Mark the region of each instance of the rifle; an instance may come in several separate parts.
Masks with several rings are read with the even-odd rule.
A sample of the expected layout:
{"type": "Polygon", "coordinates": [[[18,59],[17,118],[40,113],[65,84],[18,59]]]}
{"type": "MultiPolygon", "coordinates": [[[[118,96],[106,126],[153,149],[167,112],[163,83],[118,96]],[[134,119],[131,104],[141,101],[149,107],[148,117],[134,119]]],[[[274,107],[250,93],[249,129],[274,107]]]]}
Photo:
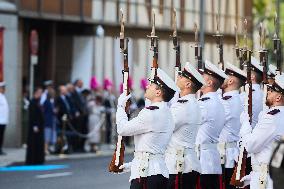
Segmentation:
{"type": "Polygon", "coordinates": [[[151,70],[151,76],[152,77],[150,77],[153,81],[154,79],[157,75],[158,63],[158,42],[159,38],[160,37],[156,36],[155,31],[155,13],[153,9],[152,11],[152,28],[151,35],[149,36],[147,35],[148,38],[150,38],[151,44],[150,51],[151,49],[154,53],[153,56],[153,60],[151,70]]]}
{"type": "MultiPolygon", "coordinates": [[[[245,111],[248,113],[250,119],[249,122],[252,123],[252,90],[251,71],[251,59],[252,51],[248,49],[247,44],[247,21],[245,18],[244,25],[244,37],[245,45],[242,49],[242,57],[245,63],[246,63],[247,71],[247,80],[245,88],[245,90],[247,94],[247,102],[245,111]]],[[[240,181],[246,174],[246,168],[247,152],[244,146],[245,145],[241,145],[240,152],[238,159],[237,165],[235,167],[234,172],[231,178],[230,184],[235,186],[237,187],[241,187],[245,184],[244,183],[240,181]]]]}
{"type": "Polygon", "coordinates": [[[177,79],[179,71],[181,71],[180,54],[180,37],[177,36],[177,30],[176,15],[176,11],[174,8],[173,13],[173,35],[171,36],[173,41],[174,48],[173,48],[176,52],[176,57],[175,74],[175,82],[177,82],[177,79]]]}
{"type": "MultiPolygon", "coordinates": [[[[180,71],[181,71],[180,54],[180,37],[177,36],[177,30],[176,15],[176,11],[174,8],[173,13],[173,33],[172,37],[173,41],[174,49],[176,52],[176,57],[175,74],[175,82],[177,82],[177,78],[180,71]]],[[[181,189],[182,187],[182,172],[178,172],[175,182],[178,184],[176,189],[181,189]]]]}
{"type": "Polygon", "coordinates": [[[262,23],[260,23],[259,31],[260,41],[260,49],[259,51],[260,63],[263,67],[263,94],[264,92],[263,99],[263,109],[267,108],[266,107],[267,88],[268,80],[267,76],[268,64],[268,51],[265,47],[265,36],[266,38],[265,28],[264,28],[262,23]]]}
{"type": "Polygon", "coordinates": [[[200,71],[204,71],[204,67],[205,67],[204,63],[202,59],[202,47],[200,43],[199,44],[198,31],[198,27],[196,22],[194,23],[195,39],[195,46],[194,44],[195,52],[195,59],[197,63],[198,67],[199,72],[200,71]]]}
{"type": "Polygon", "coordinates": [[[279,23],[278,17],[276,12],[275,15],[274,21],[275,31],[273,39],[274,43],[274,51],[273,51],[276,57],[276,67],[277,65],[276,73],[277,75],[282,74],[282,64],[281,66],[282,58],[282,45],[281,41],[279,37],[279,28],[278,21],[279,23]]]}
{"type": "Polygon", "coordinates": [[[217,22],[217,27],[216,34],[212,36],[214,36],[216,38],[217,48],[219,52],[219,60],[218,62],[219,68],[223,70],[224,72],[224,67],[223,52],[223,36],[224,35],[220,34],[219,25],[220,18],[219,13],[216,18],[217,22]]]}
{"type": "MultiPolygon", "coordinates": [[[[120,51],[123,55],[124,68],[122,72],[123,76],[123,92],[125,92],[127,96],[130,93],[128,84],[129,76],[128,56],[128,45],[129,39],[124,37],[124,20],[123,13],[122,9],[120,10],[121,14],[121,23],[120,42],[120,47],[121,51],[120,51]]],[[[109,165],[109,172],[118,173],[122,172],[124,170],[119,168],[122,164],[123,166],[124,160],[124,154],[125,150],[124,139],[122,136],[118,136],[116,147],[114,154],[113,153],[112,159],[109,165]]],[[[126,104],[125,110],[129,118],[129,112],[130,100],[128,100],[126,104]]]]}

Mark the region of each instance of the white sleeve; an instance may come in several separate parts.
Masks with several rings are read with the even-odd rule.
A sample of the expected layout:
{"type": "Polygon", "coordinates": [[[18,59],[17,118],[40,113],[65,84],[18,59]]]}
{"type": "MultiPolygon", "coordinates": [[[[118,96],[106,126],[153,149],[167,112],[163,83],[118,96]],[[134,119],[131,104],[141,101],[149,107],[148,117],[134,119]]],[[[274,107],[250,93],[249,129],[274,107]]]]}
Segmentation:
{"type": "Polygon", "coordinates": [[[117,133],[122,136],[131,136],[153,131],[152,130],[151,124],[152,120],[152,115],[150,111],[153,111],[151,110],[147,110],[145,109],[141,110],[137,117],[136,117],[129,121],[127,115],[122,107],[119,107],[117,110],[116,115],[117,133]]]}
{"type": "Polygon", "coordinates": [[[265,114],[259,121],[259,122],[252,131],[253,132],[248,133],[243,136],[243,141],[248,153],[257,153],[261,151],[265,145],[269,144],[274,137],[275,137],[275,133],[276,127],[274,123],[273,115],[271,115],[265,114]]]}
{"type": "Polygon", "coordinates": [[[231,108],[230,105],[229,100],[221,100],[221,102],[223,105],[225,112],[225,119],[226,121],[232,118],[231,114],[231,110],[230,112],[231,108]]]}
{"type": "Polygon", "coordinates": [[[186,120],[185,120],[186,118],[184,112],[185,112],[184,108],[185,106],[178,104],[173,104],[170,109],[171,111],[175,126],[174,131],[178,130],[181,126],[185,124],[186,120]]]}
{"type": "Polygon", "coordinates": [[[205,123],[207,119],[208,114],[207,111],[207,106],[206,108],[205,103],[201,102],[199,102],[199,104],[201,115],[201,125],[205,123]]]}

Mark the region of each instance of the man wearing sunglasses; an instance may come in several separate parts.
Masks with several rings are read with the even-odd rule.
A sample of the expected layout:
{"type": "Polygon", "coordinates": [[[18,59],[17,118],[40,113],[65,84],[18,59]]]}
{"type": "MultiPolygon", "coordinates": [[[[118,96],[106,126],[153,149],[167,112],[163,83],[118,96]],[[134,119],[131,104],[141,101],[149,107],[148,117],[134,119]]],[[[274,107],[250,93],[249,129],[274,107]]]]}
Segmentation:
{"type": "Polygon", "coordinates": [[[152,79],[150,79],[150,83],[146,89],[145,96],[151,103],[151,105],[141,110],[138,116],[129,121],[125,110],[126,103],[130,96],[131,95],[121,94],[118,100],[118,104],[116,116],[117,130],[118,134],[122,136],[134,136],[135,152],[132,162],[123,164],[120,168],[123,168],[124,172],[131,171],[130,181],[131,183],[130,189],[141,189],[145,188],[150,189],[161,189],[167,187],[169,175],[164,156],[165,152],[174,128],[174,122],[169,108],[167,104],[172,98],[176,92],[180,91],[172,79],[162,70],[158,68],[157,71],[157,75],[152,79]]]}
{"type": "Polygon", "coordinates": [[[177,85],[181,91],[179,94],[180,97],[177,102],[173,103],[171,106],[171,110],[173,117],[175,125],[174,131],[167,149],[165,157],[166,162],[170,175],[168,189],[175,189],[179,185],[181,189],[190,188],[195,188],[197,181],[198,176],[201,170],[199,160],[195,152],[195,142],[198,129],[201,123],[201,114],[199,106],[196,97],[195,99],[196,93],[205,83],[205,82],[202,76],[191,64],[187,62],[185,66],[183,71],[179,72],[179,75],[177,79],[177,85]]]}
{"type": "Polygon", "coordinates": [[[268,166],[273,149],[273,144],[275,141],[279,141],[284,134],[284,129],[283,125],[284,121],[284,75],[277,75],[273,84],[268,86],[266,105],[271,108],[260,114],[258,122],[254,128],[252,128],[249,122],[249,118],[247,113],[243,112],[241,115],[241,122],[242,126],[240,131],[240,135],[243,143],[247,151],[251,154],[252,170],[250,174],[244,177],[243,177],[242,181],[244,181],[245,185],[250,185],[250,189],[268,189],[273,188],[271,179],[268,173],[268,166]]]}

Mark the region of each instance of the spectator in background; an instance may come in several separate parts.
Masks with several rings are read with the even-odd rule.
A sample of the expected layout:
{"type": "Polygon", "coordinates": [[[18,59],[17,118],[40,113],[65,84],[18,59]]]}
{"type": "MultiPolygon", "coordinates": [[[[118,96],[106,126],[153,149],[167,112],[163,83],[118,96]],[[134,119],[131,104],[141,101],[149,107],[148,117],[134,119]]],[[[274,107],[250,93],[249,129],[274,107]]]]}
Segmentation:
{"type": "Polygon", "coordinates": [[[45,101],[43,105],[44,121],[44,128],[45,146],[45,154],[49,154],[49,150],[50,151],[54,152],[54,146],[56,142],[56,135],[57,137],[56,130],[56,118],[55,99],[55,90],[53,89],[49,89],[46,100],[45,101]],[[50,149],[51,146],[53,149],[53,150],[50,149]]]}
{"type": "Polygon", "coordinates": [[[112,82],[108,79],[106,78],[104,81],[104,100],[103,104],[105,109],[106,115],[105,133],[105,142],[108,144],[112,143],[111,142],[111,134],[112,128],[113,122],[112,124],[113,118],[112,116],[115,111],[115,106],[116,108],[115,102],[116,98],[115,97],[112,93],[112,86],[113,86],[112,82]]]}
{"type": "Polygon", "coordinates": [[[92,152],[96,152],[98,149],[98,144],[100,143],[101,139],[101,134],[100,130],[102,125],[104,109],[103,104],[103,100],[101,96],[93,96],[88,102],[89,117],[88,122],[88,127],[90,135],[88,139],[88,140],[90,144],[90,151],[92,152]]]}
{"type": "MultiPolygon", "coordinates": [[[[69,98],[67,89],[68,88],[63,85],[60,86],[59,87],[59,94],[57,99],[56,100],[57,117],[58,123],[58,128],[62,135],[63,123],[63,116],[66,115],[69,122],[71,121],[71,124],[73,119],[72,109],[72,105],[70,104],[71,100],[71,95],[69,98]],[[70,98],[70,100],[67,99],[70,98]]],[[[74,143],[74,136],[68,127],[66,129],[67,144],[68,148],[66,149],[68,153],[72,152],[75,144],[74,143]]],[[[63,148],[63,138],[61,137],[59,141],[60,141],[59,147],[60,149],[57,149],[58,152],[61,151],[61,148],[63,148]]]]}
{"type": "MultiPolygon", "coordinates": [[[[74,103],[75,107],[79,112],[79,115],[75,117],[74,124],[74,125],[78,132],[82,133],[83,134],[87,134],[87,123],[88,115],[86,103],[86,99],[84,97],[82,93],[83,89],[83,82],[81,79],[77,79],[74,83],[75,90],[74,91],[72,96],[73,96],[74,103]]],[[[84,146],[86,139],[84,138],[77,137],[76,143],[77,143],[76,147],[74,150],[78,152],[84,152],[84,146]]]]}
{"type": "Polygon", "coordinates": [[[28,90],[26,90],[24,89],[22,96],[22,110],[21,108],[22,112],[22,143],[25,147],[26,146],[27,138],[28,128],[29,122],[28,118],[29,120],[29,106],[30,102],[29,98],[29,94],[28,90]]]}
{"type": "Polygon", "coordinates": [[[5,82],[3,81],[4,82],[0,82],[0,155],[5,155],[4,151],[3,153],[2,147],[4,139],[4,134],[7,123],[8,125],[9,115],[9,109],[8,104],[6,98],[4,94],[5,94],[5,82]]]}
{"type": "Polygon", "coordinates": [[[53,81],[51,80],[46,80],[48,81],[44,81],[43,86],[44,84],[44,89],[46,90],[44,90],[42,95],[41,96],[40,100],[40,104],[43,105],[47,97],[48,93],[52,88],[53,90],[53,81]]]}
{"type": "Polygon", "coordinates": [[[29,108],[29,119],[28,138],[27,145],[26,160],[26,164],[29,165],[43,164],[45,160],[44,145],[44,117],[40,103],[40,99],[42,94],[42,89],[40,88],[36,88],[31,101],[29,108]]]}
{"type": "MultiPolygon", "coordinates": [[[[141,110],[145,107],[145,103],[144,94],[138,99],[137,104],[139,112],[141,110]]],[[[148,85],[148,82],[146,78],[144,78],[140,80],[140,87],[144,92],[145,93],[147,85],[148,85]]]]}

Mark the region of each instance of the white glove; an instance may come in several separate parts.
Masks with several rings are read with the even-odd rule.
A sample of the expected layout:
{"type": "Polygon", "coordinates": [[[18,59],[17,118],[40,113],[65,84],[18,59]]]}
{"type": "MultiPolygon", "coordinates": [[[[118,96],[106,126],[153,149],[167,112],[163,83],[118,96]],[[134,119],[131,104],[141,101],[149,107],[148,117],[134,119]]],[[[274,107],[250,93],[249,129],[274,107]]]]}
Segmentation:
{"type": "Polygon", "coordinates": [[[120,107],[125,108],[127,100],[131,97],[131,95],[130,93],[127,97],[125,92],[121,94],[118,99],[118,107],[120,107]]]}
{"type": "Polygon", "coordinates": [[[240,188],[243,188],[249,185],[251,180],[251,175],[247,175],[245,176],[239,181],[244,182],[244,185],[240,188]]]}
{"type": "Polygon", "coordinates": [[[125,163],[119,167],[119,169],[123,169],[123,172],[120,173],[126,173],[131,171],[131,168],[132,162],[128,162],[130,163],[125,163]]]}

